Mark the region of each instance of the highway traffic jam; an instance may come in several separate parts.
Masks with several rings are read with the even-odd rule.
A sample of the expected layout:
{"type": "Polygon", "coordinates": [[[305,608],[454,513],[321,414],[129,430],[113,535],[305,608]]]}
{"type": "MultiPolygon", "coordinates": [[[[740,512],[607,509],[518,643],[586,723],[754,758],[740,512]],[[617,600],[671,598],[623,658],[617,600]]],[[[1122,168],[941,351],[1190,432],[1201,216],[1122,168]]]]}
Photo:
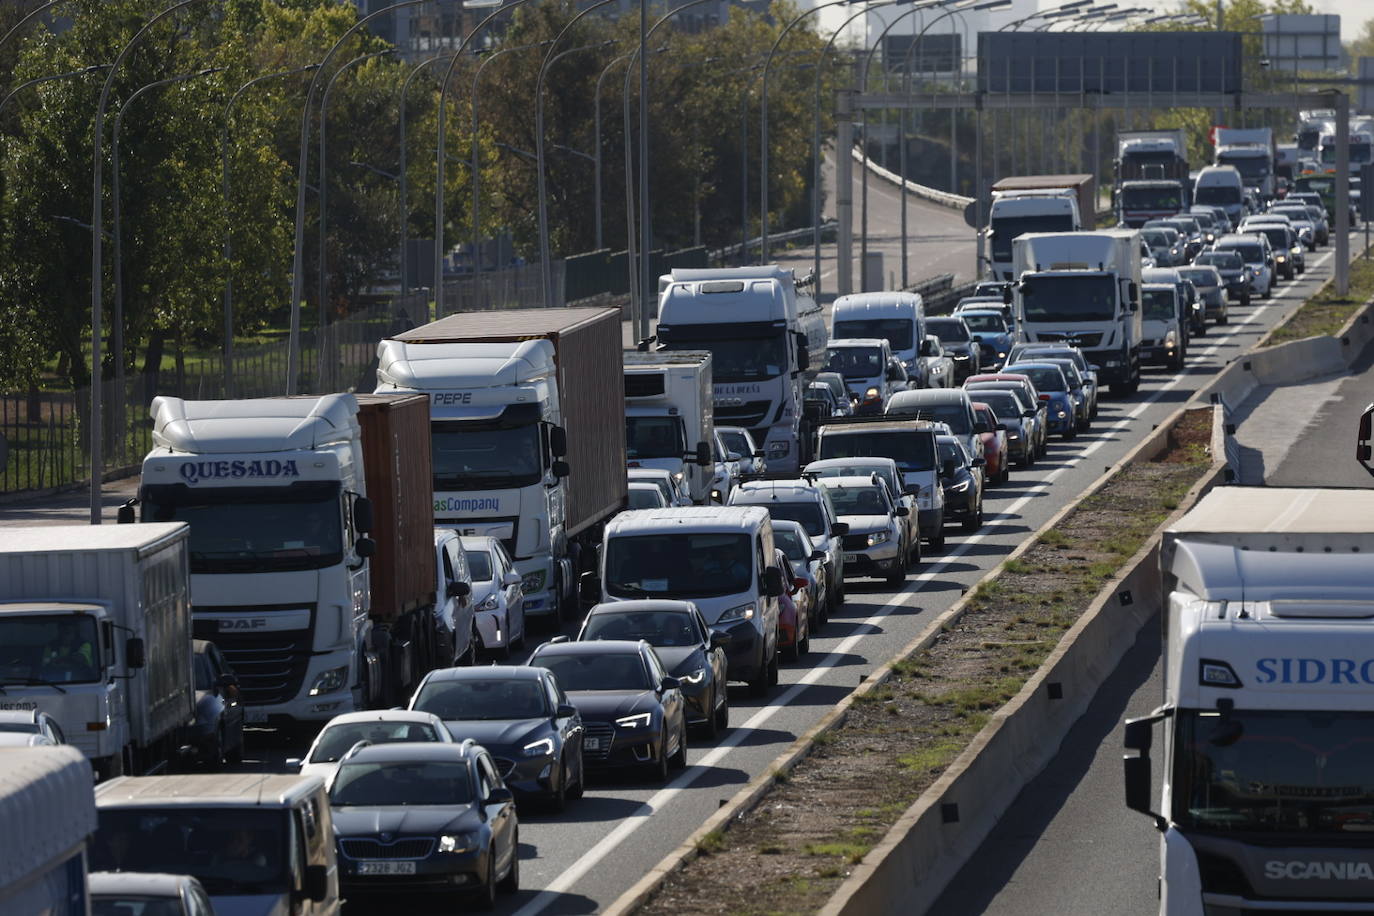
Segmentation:
{"type": "Polygon", "coordinates": [[[1306,269],[1305,256],[1328,242],[1329,202],[1315,191],[1251,196],[1234,165],[1206,167],[1173,206],[1094,232],[1072,176],[1028,176],[993,201],[992,276],[941,316],[910,292],[841,295],[826,314],[791,271],[771,266],[677,271],[662,278],[655,335],[626,351],[618,310],[578,308],[459,313],[381,341],[375,392],[233,401],[153,400],[153,445],[119,525],[0,529],[0,746],[75,748],[19,771],[56,805],[88,806],[92,771],[96,830],[89,856],[91,899],[185,900],[181,913],[252,912],[327,913],[411,897],[490,908],[520,889],[522,853],[590,788],[669,784],[694,747],[718,745],[735,728],[731,698],[769,698],[785,665],[806,669],[812,644],[865,583],[901,591],[928,559],[985,527],[984,499],[1093,426],[1102,402],[1134,396],[1147,366],[1178,373],[1201,338],[1306,269]],[[309,747],[270,774],[238,766],[258,729],[273,729],[309,747]],[[1070,215],[1063,231],[1013,231],[997,221],[1035,219],[1027,203],[1070,215]],[[1234,186],[1238,203],[1189,203],[1234,186]]]}

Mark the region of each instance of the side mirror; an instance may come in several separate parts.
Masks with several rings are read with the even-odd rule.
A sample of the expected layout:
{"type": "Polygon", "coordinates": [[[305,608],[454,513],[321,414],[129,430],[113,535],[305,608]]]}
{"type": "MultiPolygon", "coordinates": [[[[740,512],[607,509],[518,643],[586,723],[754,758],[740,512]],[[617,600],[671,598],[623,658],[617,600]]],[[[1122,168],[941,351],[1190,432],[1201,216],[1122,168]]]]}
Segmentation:
{"type": "Polygon", "coordinates": [[[813,550],[808,557],[808,562],[822,561],[826,559],[827,555],[823,550],[813,550]]]}
{"type": "Polygon", "coordinates": [[[299,770],[304,764],[303,758],[287,758],[284,765],[290,768],[299,770]]]}
{"type": "Polygon", "coordinates": [[[759,459],[766,459],[766,452],[762,449],[757,449],[752,453],[752,457],[759,459]]]}
{"type": "Polygon", "coordinates": [[[956,462],[952,459],[948,459],[943,463],[941,473],[942,477],[953,477],[956,469],[956,462]]]}
{"type": "Polygon", "coordinates": [[[1126,806],[1130,809],[1144,814],[1154,816],[1151,807],[1152,783],[1151,762],[1149,756],[1128,756],[1123,758],[1125,793],[1126,806]]]}
{"type": "Polygon", "coordinates": [[[763,579],[763,584],[765,596],[769,598],[774,598],[781,597],[785,590],[780,568],[774,567],[767,567],[764,572],[763,579]]]}
{"type": "Polygon", "coordinates": [[[1002,296],[1002,300],[1004,304],[1011,304],[1013,300],[1013,296],[1011,286],[1003,287],[1002,296]]]}
{"type": "Polygon", "coordinates": [[[135,500],[131,500],[121,505],[117,511],[117,524],[133,524],[136,520],[134,506],[135,500]]]}
{"type": "Polygon", "coordinates": [[[842,522],[837,522],[831,525],[831,537],[841,537],[849,533],[850,527],[848,523],[842,522]]]}
{"type": "Polygon", "coordinates": [[[711,447],[706,441],[700,441],[696,444],[695,451],[695,462],[701,466],[708,466],[714,464],[711,447]]]}
{"type": "Polygon", "coordinates": [[[981,434],[990,432],[991,430],[985,422],[978,422],[974,424],[974,432],[981,434]]]}
{"type": "Polygon", "coordinates": [[[327,899],[329,890],[329,875],[327,865],[309,865],[304,869],[302,892],[307,899],[313,902],[322,902],[327,899]]]}
{"type": "Polygon", "coordinates": [[[563,458],[567,453],[567,437],[565,429],[560,426],[552,426],[549,431],[549,445],[552,455],[556,458],[563,458]]]}
{"type": "Polygon", "coordinates": [[[1026,418],[1032,418],[1037,417],[1038,411],[1031,409],[1027,409],[1022,412],[1022,416],[1026,418]]]}
{"type": "Polygon", "coordinates": [[[899,506],[895,508],[895,515],[898,517],[909,517],[909,509],[904,506],[899,506]]]}
{"type": "Polygon", "coordinates": [[[726,454],[726,460],[729,462],[737,462],[741,460],[743,456],[740,453],[732,451],[728,451],[726,454]]]}
{"type": "Polygon", "coordinates": [[[551,471],[556,479],[564,479],[570,475],[570,465],[565,461],[561,460],[557,460],[551,463],[551,471]]]}
{"type": "Polygon", "coordinates": [[[507,587],[515,585],[519,585],[522,581],[522,577],[519,572],[512,570],[508,570],[502,577],[501,582],[502,586],[507,587]]]}
{"type": "Polygon", "coordinates": [[[354,498],[353,513],[355,528],[361,532],[371,532],[374,527],[374,516],[372,503],[367,497],[359,496],[354,498]]]}
{"type": "Polygon", "coordinates": [[[1007,424],[998,422],[1000,423],[995,424],[994,430],[998,431],[1007,431],[1007,424]]]}
{"type": "Polygon", "coordinates": [[[361,559],[368,559],[372,557],[376,554],[376,542],[369,537],[363,536],[355,541],[354,548],[356,555],[361,559]]]}
{"type": "Polygon", "coordinates": [[[970,462],[970,467],[982,467],[986,465],[986,460],[982,457],[974,457],[970,462]]]}
{"type": "Polygon", "coordinates": [[[127,667],[131,669],[143,669],[146,665],[146,652],[144,640],[138,637],[130,637],[125,644],[125,655],[127,667]]]}
{"type": "Polygon", "coordinates": [[[709,645],[712,649],[728,647],[732,641],[732,637],[729,633],[716,630],[710,631],[709,645]]]}
{"type": "Polygon", "coordinates": [[[464,598],[470,595],[472,590],[471,584],[465,581],[458,580],[448,582],[445,594],[449,598],[464,598]]]}
{"type": "Polygon", "coordinates": [[[807,371],[810,367],[810,357],[808,344],[804,337],[799,336],[797,350],[797,362],[799,371],[807,371]]]}
{"type": "Polygon", "coordinates": [[[661,681],[659,687],[660,691],[666,691],[680,689],[681,683],[677,677],[666,676],[661,681]]]}
{"type": "Polygon", "coordinates": [[[555,718],[569,718],[577,715],[578,711],[573,705],[562,703],[557,706],[555,713],[555,718]]]}
{"type": "Polygon", "coordinates": [[[485,804],[491,805],[498,804],[508,804],[514,802],[514,797],[511,790],[504,786],[491,788],[485,800],[485,804]]]}

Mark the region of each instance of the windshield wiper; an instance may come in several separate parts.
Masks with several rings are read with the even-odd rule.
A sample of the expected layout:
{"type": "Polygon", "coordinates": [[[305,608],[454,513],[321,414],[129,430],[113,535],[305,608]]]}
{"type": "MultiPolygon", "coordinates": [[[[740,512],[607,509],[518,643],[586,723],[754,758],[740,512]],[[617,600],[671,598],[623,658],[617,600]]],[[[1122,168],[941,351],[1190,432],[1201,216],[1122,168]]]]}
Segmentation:
{"type": "Polygon", "coordinates": [[[7,679],[0,681],[0,685],[27,686],[49,686],[64,694],[68,692],[59,684],[43,678],[31,677],[20,679],[7,679]]]}

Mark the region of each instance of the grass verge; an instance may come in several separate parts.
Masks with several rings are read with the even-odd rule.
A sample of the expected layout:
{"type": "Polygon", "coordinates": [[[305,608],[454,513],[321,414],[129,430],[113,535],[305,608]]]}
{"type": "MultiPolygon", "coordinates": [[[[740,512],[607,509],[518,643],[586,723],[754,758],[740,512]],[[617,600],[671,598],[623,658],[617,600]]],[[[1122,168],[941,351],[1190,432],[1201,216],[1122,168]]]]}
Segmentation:
{"type": "Polygon", "coordinates": [[[1211,410],[1189,411],[1171,435],[1166,451],[1155,460],[1127,466],[1024,553],[1013,566],[977,588],[964,615],[925,650],[895,663],[890,680],[856,700],[844,722],[833,730],[750,810],[712,838],[637,912],[657,916],[686,912],[738,916],[811,913],[820,908],[859,861],[964,749],[994,713],[1020,690],[1108,581],[1138,551],[1210,465],[1211,410]]]}
{"type": "Polygon", "coordinates": [[[1374,296],[1374,261],[1358,256],[1351,262],[1348,293],[1344,297],[1337,294],[1332,283],[1326,284],[1272,331],[1260,344],[1265,347],[1315,336],[1336,334],[1355,313],[1374,296]]]}

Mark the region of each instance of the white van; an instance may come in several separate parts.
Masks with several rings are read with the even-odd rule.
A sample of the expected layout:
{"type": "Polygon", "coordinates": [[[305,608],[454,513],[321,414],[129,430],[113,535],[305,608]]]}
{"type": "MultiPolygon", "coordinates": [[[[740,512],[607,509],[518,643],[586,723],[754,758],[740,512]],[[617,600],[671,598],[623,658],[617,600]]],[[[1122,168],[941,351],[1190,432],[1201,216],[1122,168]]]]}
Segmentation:
{"type": "Polygon", "coordinates": [[[831,339],[827,349],[827,370],[840,373],[856,406],[855,410],[858,415],[880,415],[890,396],[897,391],[906,389],[907,383],[906,373],[896,364],[887,340],[882,338],[851,338],[847,339],[831,339]]]}
{"type": "Polygon", "coordinates": [[[624,511],[606,525],[602,549],[601,592],[603,603],[644,599],[674,599],[694,602],[708,623],[731,637],[726,649],[728,679],[747,682],[753,694],[760,695],[777,682],[779,600],[785,584],[776,562],[771,517],[763,508],[730,506],[624,511]]]}
{"type": "Polygon", "coordinates": [[[1203,168],[1198,173],[1194,186],[1193,203],[1220,207],[1224,209],[1232,225],[1238,225],[1240,220],[1245,214],[1243,188],[1243,182],[1239,171],[1233,166],[1214,165],[1203,168]]]}
{"type": "Polygon", "coordinates": [[[209,894],[217,911],[223,913],[289,913],[295,916],[334,916],[340,909],[338,865],[329,802],[323,781],[317,776],[218,773],[116,778],[95,787],[98,826],[90,858],[92,871],[160,872],[195,876],[209,894]]]}
{"type": "MultiPolygon", "coordinates": [[[[919,348],[926,335],[923,301],[919,294],[904,292],[884,291],[845,295],[836,299],[832,307],[832,338],[873,338],[886,339],[894,357],[902,363],[908,374],[913,380],[919,379],[920,373],[919,348]]],[[[925,386],[924,380],[920,379],[921,386],[925,386]]]]}

